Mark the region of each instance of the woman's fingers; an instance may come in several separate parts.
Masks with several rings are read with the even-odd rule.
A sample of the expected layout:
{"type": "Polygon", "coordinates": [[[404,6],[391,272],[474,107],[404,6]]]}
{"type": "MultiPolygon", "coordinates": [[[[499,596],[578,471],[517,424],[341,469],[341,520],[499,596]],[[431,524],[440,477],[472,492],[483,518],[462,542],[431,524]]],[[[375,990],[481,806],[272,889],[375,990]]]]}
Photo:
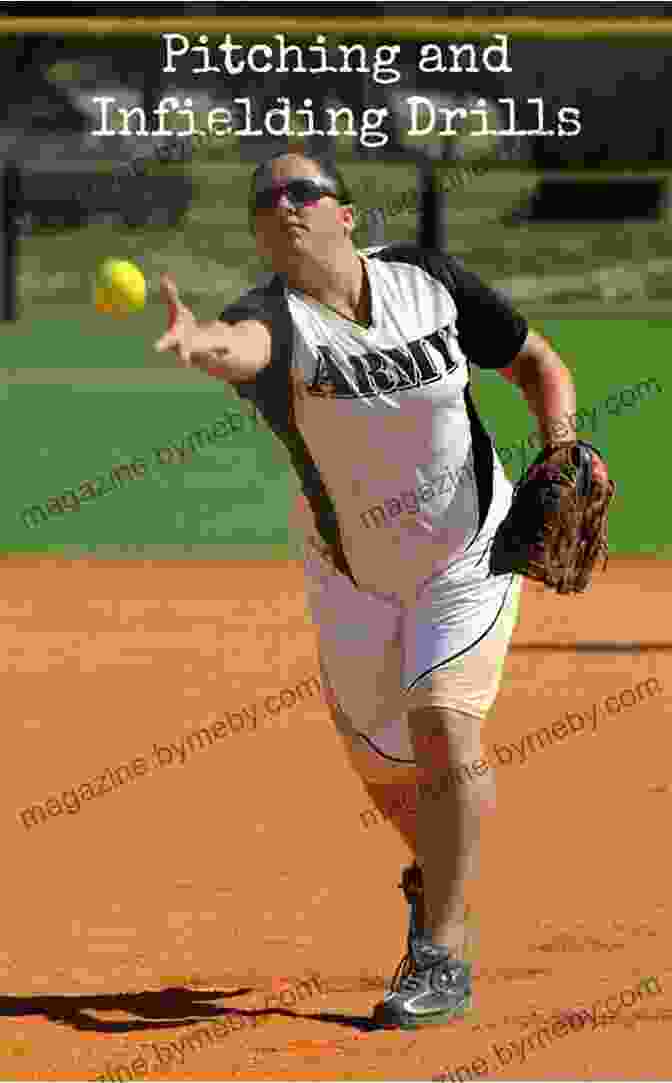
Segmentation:
{"type": "Polygon", "coordinates": [[[158,353],[173,350],[180,364],[190,368],[191,360],[191,351],[187,344],[187,339],[195,324],[192,314],[180,301],[177,286],[173,278],[168,273],[163,273],[160,278],[160,289],[161,295],[168,307],[169,325],[168,330],[155,342],[155,349],[158,353]]]}
{"type": "Polygon", "coordinates": [[[175,348],[175,354],[180,364],[186,367],[191,367],[191,352],[187,348],[184,343],[180,341],[175,348]]]}
{"type": "Polygon", "coordinates": [[[173,309],[177,310],[180,304],[179,295],[176,283],[172,277],[166,273],[162,273],[160,277],[160,289],[162,297],[169,307],[169,309],[173,309]]]}
{"type": "Polygon", "coordinates": [[[217,366],[218,358],[215,351],[208,351],[195,354],[191,360],[190,366],[194,366],[211,375],[217,375],[217,366]]]}
{"type": "Polygon", "coordinates": [[[176,283],[169,274],[163,273],[160,277],[160,290],[161,296],[168,308],[169,324],[168,331],[156,341],[154,349],[158,352],[163,352],[170,349],[174,349],[180,340],[181,333],[178,324],[180,302],[176,283]]]}
{"type": "Polygon", "coordinates": [[[157,340],[155,344],[155,351],[162,352],[173,349],[181,343],[182,339],[182,331],[178,324],[175,328],[168,331],[157,340]]]}

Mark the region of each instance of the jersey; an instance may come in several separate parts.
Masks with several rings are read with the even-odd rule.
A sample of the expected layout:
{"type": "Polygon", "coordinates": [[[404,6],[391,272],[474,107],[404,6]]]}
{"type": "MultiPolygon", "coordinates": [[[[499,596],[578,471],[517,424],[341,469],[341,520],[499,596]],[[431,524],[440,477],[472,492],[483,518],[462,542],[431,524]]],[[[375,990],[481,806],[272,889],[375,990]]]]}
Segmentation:
{"type": "Polygon", "coordinates": [[[495,528],[509,509],[512,488],[475,408],[469,389],[469,367],[473,363],[485,368],[507,368],[527,338],[527,322],[509,303],[451,256],[412,245],[393,245],[359,252],[370,285],[371,313],[369,326],[360,325],[289,285],[280,275],[223,311],[222,320],[261,319],[271,322],[272,362],[249,384],[237,385],[239,395],[252,397],[289,450],[306,498],[299,510],[298,523],[309,542],[319,548],[362,590],[411,600],[419,584],[451,566],[495,528]]]}

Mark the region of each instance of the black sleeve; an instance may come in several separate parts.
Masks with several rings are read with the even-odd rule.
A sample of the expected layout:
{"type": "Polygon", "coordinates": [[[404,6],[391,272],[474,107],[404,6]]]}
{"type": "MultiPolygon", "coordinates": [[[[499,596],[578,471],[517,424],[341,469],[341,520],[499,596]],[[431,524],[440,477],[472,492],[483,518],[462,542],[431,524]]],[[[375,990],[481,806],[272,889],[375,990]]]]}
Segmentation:
{"type": "Polygon", "coordinates": [[[469,362],[486,369],[506,368],[520,351],[528,333],[528,323],[504,295],[488,286],[473,272],[466,270],[461,261],[437,248],[426,248],[410,243],[392,244],[372,254],[370,258],[392,263],[405,262],[420,267],[443,285],[454,299],[457,309],[457,331],[459,344],[469,362]]]}
{"type": "Polygon", "coordinates": [[[455,257],[448,257],[454,287],[452,291],[457,308],[457,322],[458,340],[461,348],[469,361],[485,369],[507,368],[522,348],[528,333],[528,322],[502,293],[488,286],[474,272],[467,270],[455,257]]]}
{"type": "MultiPolygon", "coordinates": [[[[269,282],[263,282],[244,294],[237,300],[226,306],[219,316],[220,321],[233,324],[246,320],[254,320],[268,324],[271,333],[272,345],[272,358],[287,340],[286,324],[288,315],[288,309],[281,280],[275,274],[269,282]]],[[[234,385],[239,397],[257,401],[259,393],[260,381],[265,385],[263,377],[266,370],[264,370],[248,381],[238,382],[234,385]]]]}
{"type": "Polygon", "coordinates": [[[257,320],[261,322],[271,322],[276,311],[278,302],[276,297],[269,291],[268,286],[258,286],[244,294],[237,300],[228,305],[219,316],[219,320],[228,323],[234,323],[246,320],[257,320]]]}
{"type": "Polygon", "coordinates": [[[272,415],[278,421],[274,413],[276,409],[290,411],[290,402],[284,403],[283,394],[288,398],[290,385],[289,377],[293,344],[293,327],[282,276],[273,275],[270,280],[258,285],[224,308],[219,318],[222,322],[235,323],[246,320],[256,320],[268,324],[271,335],[271,354],[270,363],[259,370],[251,380],[238,382],[234,385],[239,397],[254,400],[268,422],[272,415]]]}

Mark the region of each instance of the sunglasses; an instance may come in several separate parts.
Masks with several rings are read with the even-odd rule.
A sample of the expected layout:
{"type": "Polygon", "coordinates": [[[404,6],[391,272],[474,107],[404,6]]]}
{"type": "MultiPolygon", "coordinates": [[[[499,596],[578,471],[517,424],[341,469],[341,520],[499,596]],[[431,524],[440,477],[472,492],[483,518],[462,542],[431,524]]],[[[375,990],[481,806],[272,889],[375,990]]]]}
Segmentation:
{"type": "Polygon", "coordinates": [[[283,195],[287,197],[295,208],[318,202],[323,196],[328,195],[338,198],[335,186],[327,180],[306,178],[298,178],[259,189],[254,195],[254,210],[270,210],[277,207],[283,195]]]}

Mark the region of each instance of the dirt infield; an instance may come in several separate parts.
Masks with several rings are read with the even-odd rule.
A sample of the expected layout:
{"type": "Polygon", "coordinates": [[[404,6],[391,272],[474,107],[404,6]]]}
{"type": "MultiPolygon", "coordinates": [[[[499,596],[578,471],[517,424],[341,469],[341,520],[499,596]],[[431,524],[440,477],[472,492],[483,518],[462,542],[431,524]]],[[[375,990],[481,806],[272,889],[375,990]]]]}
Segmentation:
{"type": "Polygon", "coordinates": [[[2,561],[3,714],[7,744],[0,810],[5,871],[0,969],[0,1079],[139,1079],[416,1080],[444,1074],[448,1079],[669,1079],[672,972],[669,837],[672,741],[672,565],[660,561],[614,559],[586,596],[567,599],[527,586],[502,691],[487,726],[486,742],[498,780],[498,814],[485,822],[483,869],[472,900],[479,920],[474,1011],[463,1023],[421,1034],[374,1031],[368,1017],[403,952],[406,912],[397,880],[408,855],[388,824],[362,825],[367,796],[348,768],[318,689],[315,630],[308,620],[298,564],[136,563],[11,557],[2,561]],[[557,1041],[532,1043],[545,1025],[583,1010],[596,1018],[557,1041]],[[596,720],[559,739],[557,725],[569,716],[596,720]],[[519,763],[491,750],[517,746],[528,751],[519,763]]]}

